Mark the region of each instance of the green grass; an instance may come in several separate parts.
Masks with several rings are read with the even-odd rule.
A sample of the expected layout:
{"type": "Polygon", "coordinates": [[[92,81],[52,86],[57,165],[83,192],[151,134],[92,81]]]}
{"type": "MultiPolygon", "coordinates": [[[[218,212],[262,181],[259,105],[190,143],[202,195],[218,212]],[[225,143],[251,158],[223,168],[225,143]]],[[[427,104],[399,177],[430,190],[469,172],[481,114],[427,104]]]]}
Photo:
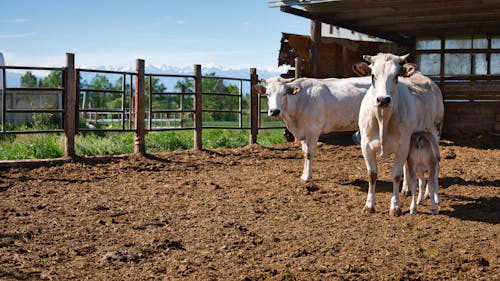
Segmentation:
{"type": "Polygon", "coordinates": [[[2,139],[0,142],[0,160],[36,159],[55,158],[61,157],[64,155],[63,140],[62,136],[55,134],[37,134],[35,135],[22,135],[16,138],[6,139],[8,140],[2,139]]]}
{"type": "Polygon", "coordinates": [[[134,133],[129,132],[123,133],[114,132],[110,133],[101,133],[100,131],[99,135],[92,133],[78,134],[75,139],[75,153],[80,156],[112,155],[132,153],[134,150],[134,133]]]}
{"type": "Polygon", "coordinates": [[[185,150],[193,148],[194,135],[192,131],[188,130],[189,131],[175,131],[155,132],[151,132],[146,135],[146,151],[150,153],[169,151],[180,150],[185,150]]]}
{"type": "MultiPolygon", "coordinates": [[[[64,136],[61,134],[22,134],[18,135],[0,135],[0,160],[43,159],[63,157],[64,153],[64,136]]],[[[75,139],[75,151],[77,155],[82,156],[113,155],[133,153],[134,149],[134,133],[130,132],[119,132],[97,133],[88,132],[78,134],[75,139]]],[[[151,132],[146,135],[146,152],[153,153],[180,150],[184,150],[193,148],[193,142],[194,134],[192,130],[184,131],[171,131],[151,132]]],[[[249,130],[221,129],[205,129],[202,134],[203,148],[209,149],[222,148],[237,148],[246,146],[249,142],[249,130]]],[[[283,133],[283,129],[268,129],[259,131],[258,139],[258,143],[262,145],[267,146],[286,142],[283,133]]]]}

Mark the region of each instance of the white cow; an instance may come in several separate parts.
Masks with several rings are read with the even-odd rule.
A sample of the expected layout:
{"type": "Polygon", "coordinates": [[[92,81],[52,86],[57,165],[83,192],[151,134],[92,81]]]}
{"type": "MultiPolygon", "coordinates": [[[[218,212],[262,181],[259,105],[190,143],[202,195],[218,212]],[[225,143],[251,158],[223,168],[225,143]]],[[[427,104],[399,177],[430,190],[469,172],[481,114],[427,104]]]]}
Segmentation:
{"type": "Polygon", "coordinates": [[[268,115],[280,118],[296,139],[301,141],[305,161],[301,180],[310,181],[312,176],[312,159],[316,151],[319,135],[325,133],[358,130],[357,120],[361,101],[370,86],[370,79],[366,77],[360,77],[340,79],[324,79],[302,78],[295,80],[289,80],[277,77],[262,82],[267,84],[267,88],[258,83],[255,87],[256,91],[261,94],[267,93],[268,99],[268,115]]]}
{"type": "Polygon", "coordinates": [[[364,74],[371,75],[372,85],[365,96],[361,104],[359,119],[359,123],[361,138],[361,146],[369,176],[369,188],[366,203],[364,207],[364,212],[375,212],[375,187],[377,176],[377,151],[382,157],[391,154],[395,155],[392,173],[393,189],[389,214],[394,215],[400,215],[399,187],[403,174],[403,166],[407,159],[411,136],[414,133],[419,131],[430,132],[438,141],[443,120],[444,112],[441,90],[428,78],[418,73],[406,78],[415,69],[401,65],[409,55],[401,56],[381,53],[375,56],[364,56],[365,60],[372,64],[360,63],[356,64],[357,71],[364,74]]]}
{"type": "Polygon", "coordinates": [[[438,206],[440,202],[438,188],[438,177],[440,166],[439,164],[440,158],[438,143],[432,134],[428,132],[417,132],[412,135],[410,145],[407,161],[407,165],[409,173],[408,177],[412,198],[410,209],[410,214],[415,214],[416,212],[417,206],[423,198],[425,183],[425,173],[428,173],[428,182],[431,204],[431,210],[433,214],[438,214],[438,206]],[[416,191],[417,181],[418,180],[419,191],[418,202],[415,195],[416,191]]]}

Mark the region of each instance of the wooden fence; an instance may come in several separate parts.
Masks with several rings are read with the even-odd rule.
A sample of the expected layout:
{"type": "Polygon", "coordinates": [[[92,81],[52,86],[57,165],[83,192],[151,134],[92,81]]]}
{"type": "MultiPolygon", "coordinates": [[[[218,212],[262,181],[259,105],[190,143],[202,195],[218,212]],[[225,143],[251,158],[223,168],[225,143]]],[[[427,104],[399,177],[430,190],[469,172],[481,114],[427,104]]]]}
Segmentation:
{"type": "Polygon", "coordinates": [[[184,129],[194,131],[194,149],[202,149],[202,131],[210,126],[204,126],[202,116],[204,112],[231,112],[240,116],[239,126],[225,126],[224,129],[249,129],[249,144],[256,144],[259,129],[283,128],[283,126],[261,126],[262,122],[260,116],[267,112],[261,110],[261,96],[254,91],[253,86],[258,83],[258,76],[255,68],[250,68],[249,79],[211,76],[202,76],[201,65],[194,65],[193,75],[153,74],[145,72],[145,60],[136,59],[136,72],[83,69],[75,68],[75,54],[67,53],[66,58],[66,67],[60,68],[1,66],[2,78],[1,88],[2,100],[1,108],[2,126],[0,134],[53,133],[64,133],[65,140],[64,149],[66,158],[75,158],[75,136],[81,131],[130,131],[135,133],[134,140],[134,153],[141,154],[146,154],[145,136],[148,131],[154,131],[184,129]],[[202,79],[209,79],[232,80],[239,82],[240,93],[232,96],[238,97],[240,106],[237,110],[203,109],[202,100],[204,95],[209,95],[215,93],[202,93],[202,79]],[[6,87],[6,71],[11,69],[32,70],[60,70],[62,74],[62,88],[24,88],[6,87]],[[62,95],[62,107],[47,109],[20,109],[6,108],[6,94],[21,90],[28,91],[55,91],[62,95]],[[23,113],[57,113],[61,115],[61,128],[46,130],[9,130],[6,126],[7,121],[6,114],[23,113]],[[81,75],[87,72],[103,73],[122,76],[122,90],[98,89],[90,89],[80,85],[81,75]],[[193,79],[193,93],[185,93],[181,86],[181,93],[158,93],[153,91],[151,82],[153,77],[171,77],[193,79]],[[155,110],[152,106],[152,100],[155,95],[173,95],[177,94],[183,97],[188,94],[194,96],[194,108],[188,109],[183,108],[166,110],[155,110]],[[110,93],[121,96],[121,109],[86,108],[85,93],[110,93]],[[152,126],[155,114],[193,114],[193,123],[192,127],[182,125],[178,128],[169,128],[159,129],[152,126]],[[120,117],[112,120],[121,123],[121,128],[117,129],[80,128],[80,117],[85,116],[92,116],[96,116],[100,114],[106,114],[120,117]],[[249,126],[244,126],[242,120],[244,110],[241,105],[243,97],[242,87],[243,83],[248,83],[250,92],[249,117],[249,126]],[[146,104],[145,84],[149,82],[149,104],[146,104]],[[80,97],[82,93],[84,97],[82,102],[80,97]],[[126,80],[131,82],[126,87],[126,80]],[[124,105],[127,98],[128,106],[124,105]]]}

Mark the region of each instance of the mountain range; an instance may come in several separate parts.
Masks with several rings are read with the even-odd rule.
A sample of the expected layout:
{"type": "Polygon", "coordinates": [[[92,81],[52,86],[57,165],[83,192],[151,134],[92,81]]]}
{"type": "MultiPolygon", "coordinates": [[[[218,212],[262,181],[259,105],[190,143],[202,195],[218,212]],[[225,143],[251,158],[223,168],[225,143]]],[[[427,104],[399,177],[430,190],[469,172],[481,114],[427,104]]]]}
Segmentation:
{"type": "MultiPolygon", "coordinates": [[[[203,75],[210,73],[215,73],[215,76],[235,78],[250,78],[250,69],[246,68],[234,69],[235,68],[213,67],[214,66],[206,67],[202,66],[202,71],[203,75]]],[[[159,74],[166,74],[189,75],[193,74],[194,67],[184,66],[186,67],[163,65],[159,66],[151,65],[147,65],[145,68],[146,73],[159,74]]],[[[8,70],[6,74],[6,87],[20,87],[20,79],[24,72],[8,70]]],[[[82,69],[104,70],[108,70],[124,72],[135,72],[135,68],[120,66],[92,66],[94,67],[81,66],[82,69]]],[[[276,70],[257,69],[258,77],[266,79],[274,76],[278,76],[286,71],[281,72],[276,70]]],[[[40,78],[48,73],[40,74],[36,71],[32,72],[40,78]]]]}

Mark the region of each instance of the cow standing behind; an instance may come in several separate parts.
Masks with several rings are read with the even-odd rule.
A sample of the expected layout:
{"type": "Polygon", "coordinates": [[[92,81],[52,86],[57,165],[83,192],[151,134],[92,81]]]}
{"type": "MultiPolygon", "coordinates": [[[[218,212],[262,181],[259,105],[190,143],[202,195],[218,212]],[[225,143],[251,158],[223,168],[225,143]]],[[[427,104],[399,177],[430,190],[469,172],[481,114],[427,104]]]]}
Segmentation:
{"type": "Polygon", "coordinates": [[[361,104],[359,119],[359,125],[361,137],[361,148],[369,176],[369,185],[367,198],[363,211],[368,212],[375,212],[375,188],[377,177],[377,152],[382,157],[395,154],[392,171],[393,191],[390,204],[389,215],[401,215],[399,195],[399,188],[403,175],[403,167],[407,160],[410,143],[411,135],[417,131],[431,132],[437,141],[439,137],[444,115],[444,110],[441,93],[436,84],[422,74],[419,80],[413,77],[405,78],[413,70],[401,65],[409,55],[401,56],[381,53],[375,56],[363,56],[371,64],[359,63],[354,66],[357,72],[371,76],[372,84],[361,104]]]}
{"type": "Polygon", "coordinates": [[[417,206],[423,198],[426,180],[425,179],[425,174],[428,173],[428,188],[431,204],[431,210],[433,214],[438,214],[438,206],[440,202],[438,188],[438,178],[440,166],[439,164],[440,158],[438,143],[432,134],[427,132],[417,132],[412,135],[410,145],[407,162],[409,174],[408,180],[412,198],[410,209],[410,214],[416,214],[417,206]],[[419,190],[418,201],[415,197],[417,182],[418,181],[419,190]]]}
{"type": "Polygon", "coordinates": [[[370,86],[370,78],[362,77],[339,79],[324,79],[302,78],[295,80],[288,80],[279,77],[275,77],[262,82],[267,84],[267,88],[259,84],[255,86],[256,91],[261,94],[267,93],[268,99],[268,115],[280,118],[291,133],[295,136],[295,140],[300,140],[305,161],[301,180],[310,181],[312,176],[312,159],[316,151],[320,134],[335,132],[358,130],[357,122],[361,101],[370,86]]]}

